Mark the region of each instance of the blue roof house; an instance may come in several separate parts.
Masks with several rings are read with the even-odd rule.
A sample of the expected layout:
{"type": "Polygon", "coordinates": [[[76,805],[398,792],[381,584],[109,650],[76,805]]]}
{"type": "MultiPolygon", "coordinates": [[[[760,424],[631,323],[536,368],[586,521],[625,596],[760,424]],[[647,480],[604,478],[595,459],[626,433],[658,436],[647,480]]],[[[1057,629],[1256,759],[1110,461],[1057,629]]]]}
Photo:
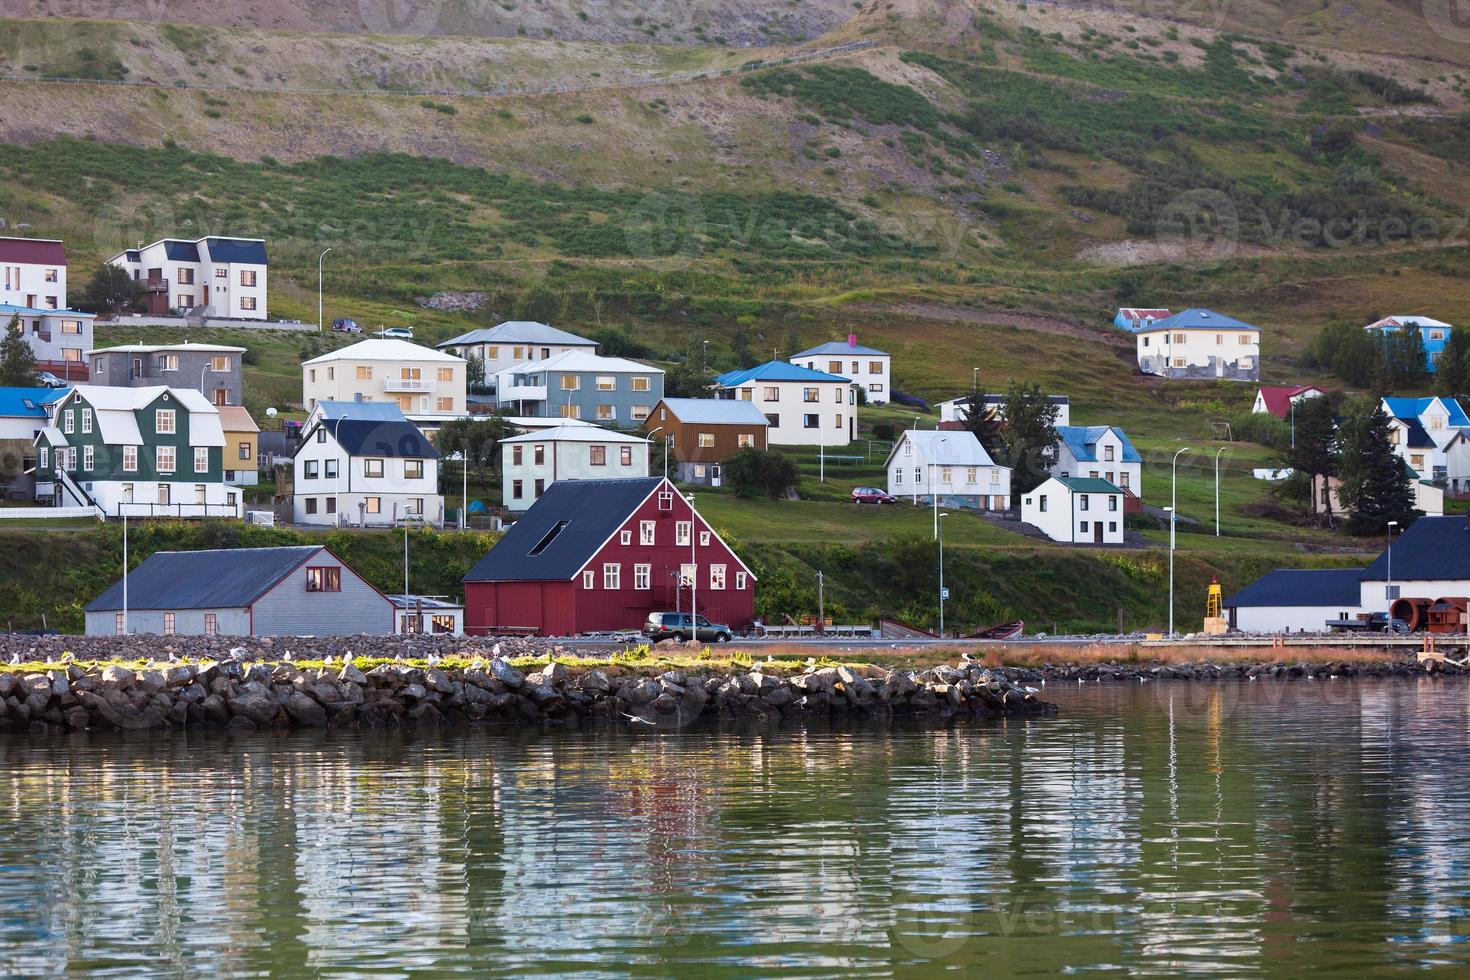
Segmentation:
{"type": "Polygon", "coordinates": [[[1438,359],[1444,350],[1452,328],[1450,324],[1433,318],[1416,315],[1393,315],[1368,324],[1364,329],[1385,342],[1390,334],[1410,329],[1417,329],[1420,333],[1426,353],[1425,369],[1430,372],[1436,372],[1438,359]]]}
{"type": "MultiPolygon", "coordinates": [[[[1397,453],[1419,478],[1424,480],[1445,481],[1450,477],[1448,452],[1455,437],[1470,428],[1470,419],[1455,398],[1437,396],[1420,398],[1406,397],[1389,397],[1382,399],[1383,410],[1390,417],[1391,437],[1397,453]]],[[[1463,478],[1470,477],[1468,472],[1458,475],[1463,478]]]]}
{"type": "Polygon", "coordinates": [[[1058,479],[1085,478],[1106,480],[1124,492],[1126,512],[1136,512],[1141,505],[1141,476],[1142,458],[1122,429],[1115,426],[1057,426],[1059,442],[1055,450],[1055,457],[1049,473],[1058,479]]]}
{"type": "Polygon", "coordinates": [[[734,399],[753,402],[768,419],[767,442],[772,445],[844,446],[856,438],[857,384],[847,377],[811,369],[786,362],[774,360],[752,368],[728,372],[714,379],[715,397],[723,399],[734,399]]]}
{"type": "Polygon", "coordinates": [[[1142,373],[1172,379],[1223,379],[1255,382],[1259,380],[1261,328],[1209,309],[1191,308],[1145,325],[1135,331],[1138,367],[1142,373]]]}

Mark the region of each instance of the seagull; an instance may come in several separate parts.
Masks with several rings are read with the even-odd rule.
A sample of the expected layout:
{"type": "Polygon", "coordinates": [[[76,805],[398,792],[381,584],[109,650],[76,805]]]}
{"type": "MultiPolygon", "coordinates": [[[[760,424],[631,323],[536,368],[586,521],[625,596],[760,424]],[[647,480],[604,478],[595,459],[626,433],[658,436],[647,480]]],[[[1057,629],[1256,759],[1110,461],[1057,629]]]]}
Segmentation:
{"type": "Polygon", "coordinates": [[[294,655],[288,651],[283,655],[282,660],[288,664],[294,660],[294,655]]]}
{"type": "Polygon", "coordinates": [[[966,651],[962,651],[960,654],[961,661],[968,664],[973,662],[973,659],[970,653],[966,651]]]}
{"type": "Polygon", "coordinates": [[[354,655],[350,650],[343,656],[343,664],[350,666],[354,659],[354,655]]]}
{"type": "Polygon", "coordinates": [[[500,658],[501,654],[501,644],[498,642],[493,645],[491,652],[493,658],[500,658]]]}
{"type": "Polygon", "coordinates": [[[21,663],[21,656],[17,653],[11,656],[9,660],[9,665],[17,665],[21,663]]]}
{"type": "Polygon", "coordinates": [[[641,717],[624,712],[619,712],[631,722],[652,726],[656,723],[641,717]]]}
{"type": "Polygon", "coordinates": [[[441,662],[442,658],[435,653],[430,653],[427,659],[427,663],[431,667],[437,666],[441,662]]]}
{"type": "Polygon", "coordinates": [[[334,663],[334,659],[331,655],[327,655],[323,661],[324,665],[330,666],[334,663]]]}
{"type": "Polygon", "coordinates": [[[806,660],[806,664],[809,666],[815,666],[817,663],[817,659],[814,657],[808,657],[806,660]]]}

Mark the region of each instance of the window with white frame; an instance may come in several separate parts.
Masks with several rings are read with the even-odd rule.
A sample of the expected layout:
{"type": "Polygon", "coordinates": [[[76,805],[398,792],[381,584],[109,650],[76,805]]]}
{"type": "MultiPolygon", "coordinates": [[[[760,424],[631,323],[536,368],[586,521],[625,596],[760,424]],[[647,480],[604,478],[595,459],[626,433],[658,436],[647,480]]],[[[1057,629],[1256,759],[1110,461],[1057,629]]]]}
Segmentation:
{"type": "Polygon", "coordinates": [[[895,485],[903,485],[903,469],[899,467],[894,469],[894,481],[895,485]]]}
{"type": "Polygon", "coordinates": [[[206,636],[216,636],[218,633],[218,628],[217,613],[209,612],[204,615],[204,631],[206,636]]]}
{"type": "Polygon", "coordinates": [[[635,590],[649,590],[651,587],[651,565],[646,563],[641,563],[633,565],[633,586],[635,590]]]}
{"type": "Polygon", "coordinates": [[[94,447],[90,445],[83,446],[83,469],[90,472],[94,467],[94,447]]]}
{"type": "Polygon", "coordinates": [[[125,631],[125,616],[121,611],[115,614],[115,620],[114,625],[115,635],[124,635],[125,631]]]}
{"type": "Polygon", "coordinates": [[[596,376],[595,382],[597,391],[612,391],[616,389],[616,376],[596,376]]]}
{"type": "Polygon", "coordinates": [[[170,446],[157,446],[156,451],[156,469],[161,473],[173,473],[176,469],[177,464],[176,455],[176,447],[170,446]]]}
{"type": "Polygon", "coordinates": [[[655,544],[656,526],[656,522],[649,520],[640,521],[640,545],[651,546],[655,544]]]}
{"type": "Polygon", "coordinates": [[[616,590],[620,589],[620,578],[621,568],[620,564],[614,563],[605,563],[603,566],[603,580],[604,588],[610,590],[616,590]]]}
{"type": "Polygon", "coordinates": [[[680,565],[680,576],[679,581],[681,587],[689,587],[695,585],[695,566],[689,563],[685,563],[680,565]]]}
{"type": "Polygon", "coordinates": [[[596,573],[592,570],[583,571],[582,582],[584,590],[593,590],[596,586],[596,573]]]}
{"type": "Polygon", "coordinates": [[[62,413],[63,417],[63,424],[62,429],[64,434],[74,434],[75,430],[75,414],[73,409],[68,408],[62,413]]]}
{"type": "Polygon", "coordinates": [[[675,525],[676,530],[675,539],[676,546],[686,546],[690,544],[690,538],[692,526],[690,521],[677,521],[675,525]]]}
{"type": "Polygon", "coordinates": [[[726,574],[727,566],[724,564],[711,564],[709,567],[710,572],[709,581],[709,588],[712,590],[724,590],[726,587],[726,574]]]}
{"type": "Polygon", "coordinates": [[[699,543],[701,547],[707,547],[710,545],[711,537],[711,532],[707,530],[701,530],[699,537],[699,543]]]}
{"type": "Polygon", "coordinates": [[[624,529],[619,532],[619,541],[621,545],[631,545],[632,533],[631,529],[624,529]]]}
{"type": "Polygon", "coordinates": [[[88,407],[81,408],[81,433],[92,433],[93,417],[92,409],[88,407]]]}
{"type": "Polygon", "coordinates": [[[176,414],[174,409],[157,409],[155,415],[155,429],[158,434],[176,434],[176,414]]]}
{"type": "Polygon", "coordinates": [[[747,573],[741,571],[736,573],[735,580],[735,586],[737,590],[745,590],[747,586],[747,573]]]}
{"type": "Polygon", "coordinates": [[[163,635],[175,635],[176,620],[175,613],[166,611],[163,615],[163,635]]]}
{"type": "Polygon", "coordinates": [[[715,434],[711,432],[700,432],[698,435],[698,444],[699,448],[713,448],[715,445],[715,434]]]}
{"type": "Polygon", "coordinates": [[[50,448],[42,446],[39,451],[39,467],[43,469],[49,468],[50,464],[50,448]]]}
{"type": "Polygon", "coordinates": [[[207,447],[194,447],[194,471],[197,473],[206,473],[209,469],[209,451],[207,447]]]}
{"type": "Polygon", "coordinates": [[[755,444],[754,435],[751,433],[741,433],[737,435],[737,448],[753,448],[755,444]]]}

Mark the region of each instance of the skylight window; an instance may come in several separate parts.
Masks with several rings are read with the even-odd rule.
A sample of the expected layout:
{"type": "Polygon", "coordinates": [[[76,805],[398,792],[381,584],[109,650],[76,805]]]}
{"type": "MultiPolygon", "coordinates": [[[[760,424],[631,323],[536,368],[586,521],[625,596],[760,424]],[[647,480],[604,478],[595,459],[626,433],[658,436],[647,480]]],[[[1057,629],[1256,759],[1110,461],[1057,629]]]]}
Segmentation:
{"type": "Polygon", "coordinates": [[[570,521],[562,520],[555,523],[528,554],[529,558],[540,555],[558,536],[566,527],[570,521]]]}

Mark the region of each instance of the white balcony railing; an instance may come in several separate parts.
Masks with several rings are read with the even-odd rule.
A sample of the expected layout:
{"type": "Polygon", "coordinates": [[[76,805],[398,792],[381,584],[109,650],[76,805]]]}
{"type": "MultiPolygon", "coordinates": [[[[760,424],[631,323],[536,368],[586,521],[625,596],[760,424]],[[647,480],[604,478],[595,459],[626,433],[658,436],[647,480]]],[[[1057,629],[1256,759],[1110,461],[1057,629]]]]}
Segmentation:
{"type": "Polygon", "coordinates": [[[497,398],[500,402],[521,401],[545,401],[547,397],[547,387],[543,385],[502,385],[497,392],[497,398]]]}
{"type": "Polygon", "coordinates": [[[383,384],[385,392],[403,392],[428,393],[434,390],[434,382],[415,379],[389,378],[384,380],[383,384]]]}

